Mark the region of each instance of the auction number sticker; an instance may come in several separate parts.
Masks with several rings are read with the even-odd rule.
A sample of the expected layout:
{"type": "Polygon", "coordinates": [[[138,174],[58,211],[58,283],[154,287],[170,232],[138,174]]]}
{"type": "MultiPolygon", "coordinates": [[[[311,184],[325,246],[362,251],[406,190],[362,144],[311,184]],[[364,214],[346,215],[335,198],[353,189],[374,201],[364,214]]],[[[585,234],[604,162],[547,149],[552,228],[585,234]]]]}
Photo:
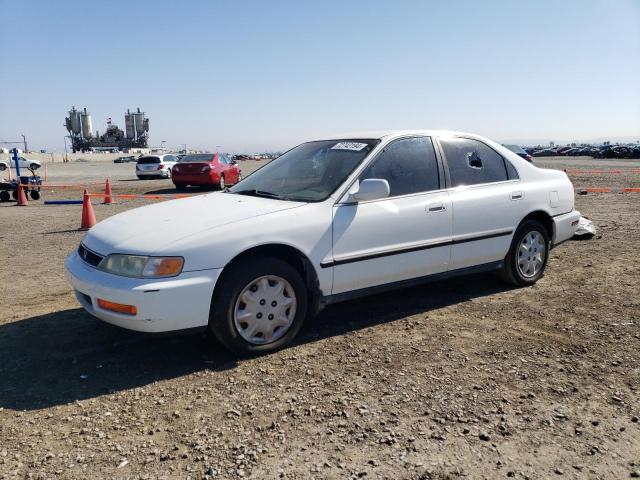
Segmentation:
{"type": "Polygon", "coordinates": [[[341,150],[360,151],[368,145],[366,143],[352,142],[340,142],[336,144],[330,149],[341,150]]]}

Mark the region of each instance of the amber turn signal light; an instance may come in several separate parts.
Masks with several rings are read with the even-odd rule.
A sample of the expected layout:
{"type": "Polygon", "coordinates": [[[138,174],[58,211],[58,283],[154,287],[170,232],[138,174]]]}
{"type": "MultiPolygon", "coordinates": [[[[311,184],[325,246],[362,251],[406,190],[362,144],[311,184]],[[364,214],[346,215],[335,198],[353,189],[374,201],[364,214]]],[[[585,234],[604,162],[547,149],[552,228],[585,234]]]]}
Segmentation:
{"type": "Polygon", "coordinates": [[[111,311],[122,314],[131,315],[137,315],[137,307],[135,306],[116,303],[101,299],[98,299],[97,303],[102,309],[111,311]]]}

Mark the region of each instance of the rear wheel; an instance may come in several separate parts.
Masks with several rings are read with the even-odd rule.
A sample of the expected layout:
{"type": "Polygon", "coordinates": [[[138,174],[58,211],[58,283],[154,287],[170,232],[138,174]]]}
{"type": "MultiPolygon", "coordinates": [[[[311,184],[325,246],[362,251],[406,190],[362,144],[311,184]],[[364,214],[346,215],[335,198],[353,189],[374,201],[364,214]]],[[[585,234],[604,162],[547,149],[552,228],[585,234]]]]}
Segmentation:
{"type": "Polygon", "coordinates": [[[186,189],[186,185],[184,184],[175,184],[175,187],[177,191],[185,191],[186,189]]]}
{"type": "Polygon", "coordinates": [[[32,200],[39,200],[40,198],[40,192],[36,191],[37,190],[32,190],[30,193],[30,198],[31,196],[32,200]]]}
{"type": "Polygon", "coordinates": [[[9,201],[11,197],[8,191],[4,190],[2,191],[0,191],[0,200],[1,202],[5,202],[9,201]]]}
{"type": "Polygon", "coordinates": [[[246,356],[275,351],[283,347],[293,340],[301,328],[307,313],[307,295],[304,282],[298,271],[285,261],[275,258],[261,258],[242,261],[229,267],[214,295],[209,323],[209,329],[218,340],[226,347],[237,354],[246,356]]]}
{"type": "Polygon", "coordinates": [[[550,245],[549,235],[546,229],[540,222],[533,220],[525,220],[517,229],[500,275],[505,281],[516,286],[529,286],[537,282],[543,275],[546,267],[550,245]]]}

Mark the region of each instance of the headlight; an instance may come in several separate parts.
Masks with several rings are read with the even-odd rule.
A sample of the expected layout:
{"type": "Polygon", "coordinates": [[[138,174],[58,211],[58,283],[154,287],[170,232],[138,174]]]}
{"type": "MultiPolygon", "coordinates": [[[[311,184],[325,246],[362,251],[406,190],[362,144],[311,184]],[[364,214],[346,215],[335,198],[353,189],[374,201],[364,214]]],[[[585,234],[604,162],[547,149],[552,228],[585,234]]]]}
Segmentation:
{"type": "Polygon", "coordinates": [[[106,272],[123,276],[141,278],[154,278],[171,277],[179,275],[182,270],[184,262],[183,257],[155,257],[115,254],[107,256],[99,265],[98,268],[106,272]]]}

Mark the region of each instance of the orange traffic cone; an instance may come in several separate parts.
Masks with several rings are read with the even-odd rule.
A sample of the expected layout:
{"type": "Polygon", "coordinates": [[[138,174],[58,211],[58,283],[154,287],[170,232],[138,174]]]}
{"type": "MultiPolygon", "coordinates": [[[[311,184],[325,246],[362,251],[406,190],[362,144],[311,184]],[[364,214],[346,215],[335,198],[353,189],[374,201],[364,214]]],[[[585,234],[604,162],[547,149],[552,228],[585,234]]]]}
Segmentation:
{"type": "Polygon", "coordinates": [[[90,199],[89,194],[86,188],[83,195],[83,203],[81,225],[80,230],[87,230],[94,226],[96,223],[95,215],[93,209],[90,199]]]}
{"type": "Polygon", "coordinates": [[[105,191],[104,204],[111,204],[113,203],[112,198],[112,193],[110,183],[108,178],[107,177],[105,187],[105,191]]]}
{"type": "Polygon", "coordinates": [[[17,206],[27,206],[28,204],[26,195],[23,188],[22,184],[18,184],[17,206]]]}

